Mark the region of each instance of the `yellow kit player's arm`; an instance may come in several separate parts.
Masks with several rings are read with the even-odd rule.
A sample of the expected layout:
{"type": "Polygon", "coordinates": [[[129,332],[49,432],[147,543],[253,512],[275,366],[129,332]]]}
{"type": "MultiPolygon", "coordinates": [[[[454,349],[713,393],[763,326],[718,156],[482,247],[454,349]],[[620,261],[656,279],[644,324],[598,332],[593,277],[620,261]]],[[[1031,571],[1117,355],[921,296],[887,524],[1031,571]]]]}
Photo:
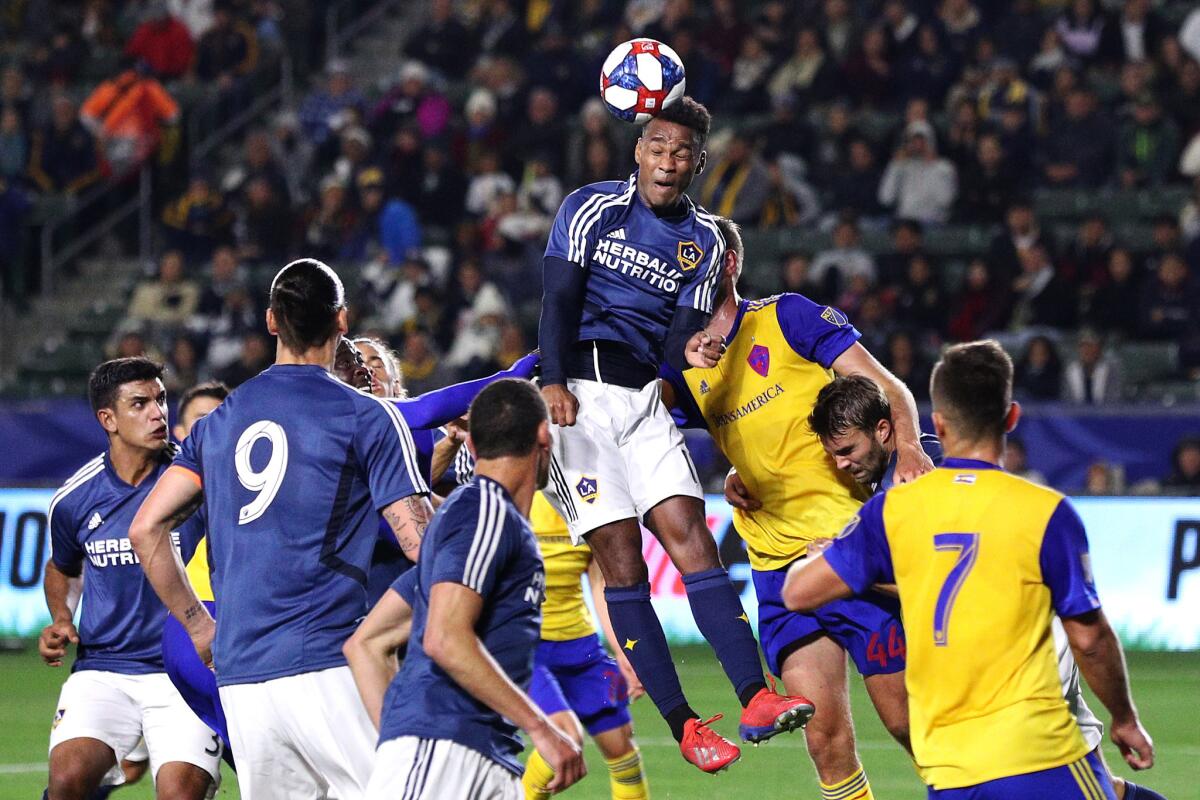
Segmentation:
{"type": "Polygon", "coordinates": [[[884,391],[892,408],[892,424],[897,436],[897,451],[898,457],[895,480],[897,484],[906,483],[933,469],[934,465],[920,443],[920,432],[918,411],[911,391],[876,359],[858,342],[846,350],[832,362],[832,368],[839,376],[861,375],[875,381],[884,391]]]}

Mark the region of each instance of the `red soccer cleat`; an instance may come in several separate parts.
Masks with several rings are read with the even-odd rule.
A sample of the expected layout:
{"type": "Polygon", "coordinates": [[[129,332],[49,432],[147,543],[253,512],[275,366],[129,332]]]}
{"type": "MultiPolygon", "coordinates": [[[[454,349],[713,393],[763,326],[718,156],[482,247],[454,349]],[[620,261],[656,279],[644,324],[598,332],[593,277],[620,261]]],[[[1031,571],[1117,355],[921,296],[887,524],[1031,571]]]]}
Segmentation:
{"type": "Polygon", "coordinates": [[[740,721],[739,734],[743,740],[755,743],[767,740],[778,734],[792,731],[805,726],[815,712],[815,707],[811,701],[802,696],[789,696],[776,693],[773,679],[770,688],[761,689],[743,710],[740,721]]]}
{"type": "Polygon", "coordinates": [[[681,753],[687,761],[707,773],[714,774],[723,770],[740,759],[740,749],[736,744],[717,733],[708,725],[722,718],[723,714],[718,714],[703,722],[699,718],[688,720],[685,724],[684,733],[680,746],[681,753]]]}

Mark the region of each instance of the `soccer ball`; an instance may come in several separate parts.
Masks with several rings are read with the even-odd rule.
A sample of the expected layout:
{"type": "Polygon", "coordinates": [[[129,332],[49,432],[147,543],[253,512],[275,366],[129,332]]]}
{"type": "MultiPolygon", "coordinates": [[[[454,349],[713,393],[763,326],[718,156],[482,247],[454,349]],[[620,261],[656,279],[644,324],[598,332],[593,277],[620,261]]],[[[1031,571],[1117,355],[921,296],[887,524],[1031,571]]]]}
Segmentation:
{"type": "Polygon", "coordinates": [[[673,49],[661,42],[647,38],[639,38],[622,43],[612,50],[604,62],[600,77],[600,94],[608,110],[619,119],[641,125],[646,123],[664,108],[679,100],[685,92],[686,83],[683,63],[673,49]]]}

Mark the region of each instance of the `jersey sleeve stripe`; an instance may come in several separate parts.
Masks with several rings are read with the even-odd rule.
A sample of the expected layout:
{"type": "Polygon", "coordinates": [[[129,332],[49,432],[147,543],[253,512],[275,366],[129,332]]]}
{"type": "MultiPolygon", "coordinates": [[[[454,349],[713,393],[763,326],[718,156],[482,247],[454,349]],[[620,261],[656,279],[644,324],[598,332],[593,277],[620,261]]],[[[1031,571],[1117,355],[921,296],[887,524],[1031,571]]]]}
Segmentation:
{"type": "Polygon", "coordinates": [[[416,456],[416,447],[410,431],[398,409],[389,402],[371,395],[367,395],[380,404],[386,411],[391,418],[400,440],[405,463],[412,479],[413,487],[416,493],[429,494],[429,489],[421,472],[416,456]]]}
{"type": "Polygon", "coordinates": [[[697,211],[697,220],[714,234],[716,242],[710,260],[708,268],[708,274],[693,300],[693,307],[706,313],[712,313],[711,296],[715,285],[721,273],[720,266],[726,247],[726,243],[723,236],[711,215],[697,211]]]}
{"type": "Polygon", "coordinates": [[[164,475],[174,472],[189,479],[195,483],[197,487],[203,489],[203,482],[201,476],[192,470],[177,464],[172,464],[164,473],[164,475]]]}
{"type": "Polygon", "coordinates": [[[55,494],[51,500],[48,511],[48,525],[58,503],[77,488],[104,470],[103,455],[89,462],[72,476],[55,494]]]}
{"type": "Polygon", "coordinates": [[[568,260],[584,265],[582,250],[583,250],[583,243],[576,240],[579,225],[591,212],[592,208],[613,195],[605,193],[597,193],[585,200],[572,217],[568,230],[568,260]]]}
{"type": "Polygon", "coordinates": [[[479,482],[480,504],[479,517],[474,537],[464,570],[463,584],[482,595],[484,579],[499,541],[504,519],[504,510],[498,494],[486,484],[479,482]]]}
{"type": "Polygon", "coordinates": [[[491,496],[497,516],[494,534],[489,540],[488,549],[482,560],[477,577],[478,583],[482,586],[485,576],[490,569],[501,540],[507,516],[507,508],[503,497],[498,487],[489,485],[488,490],[491,496]]]}
{"type": "Polygon", "coordinates": [[[629,188],[622,195],[611,196],[604,202],[595,207],[584,222],[577,235],[577,240],[581,265],[585,264],[583,251],[586,245],[587,236],[591,229],[602,216],[606,210],[612,207],[629,204],[636,189],[636,182],[631,181],[629,188]]]}
{"type": "MultiPolygon", "coordinates": [[[[47,527],[53,532],[53,519],[54,513],[59,503],[75,490],[102,472],[104,468],[103,454],[86,464],[67,481],[52,498],[47,511],[47,527]]],[[[53,557],[53,535],[48,537],[49,543],[50,556],[53,557]]]]}

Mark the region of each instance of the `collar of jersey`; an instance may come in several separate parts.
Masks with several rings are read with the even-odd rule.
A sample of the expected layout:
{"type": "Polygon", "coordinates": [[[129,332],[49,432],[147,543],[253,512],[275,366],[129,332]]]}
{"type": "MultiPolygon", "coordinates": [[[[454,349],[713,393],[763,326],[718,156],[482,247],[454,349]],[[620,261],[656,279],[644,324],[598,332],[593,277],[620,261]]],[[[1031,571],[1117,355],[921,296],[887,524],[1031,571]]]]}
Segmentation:
{"type": "Polygon", "coordinates": [[[496,480],[487,476],[477,474],[476,477],[477,482],[481,483],[486,482],[494,485],[499,488],[502,493],[505,500],[511,503],[513,502],[511,495],[503,484],[496,480]]]}
{"type": "Polygon", "coordinates": [[[990,462],[975,459],[957,458],[946,457],[943,462],[942,468],[961,469],[999,470],[1003,469],[998,465],[990,462]]]}

